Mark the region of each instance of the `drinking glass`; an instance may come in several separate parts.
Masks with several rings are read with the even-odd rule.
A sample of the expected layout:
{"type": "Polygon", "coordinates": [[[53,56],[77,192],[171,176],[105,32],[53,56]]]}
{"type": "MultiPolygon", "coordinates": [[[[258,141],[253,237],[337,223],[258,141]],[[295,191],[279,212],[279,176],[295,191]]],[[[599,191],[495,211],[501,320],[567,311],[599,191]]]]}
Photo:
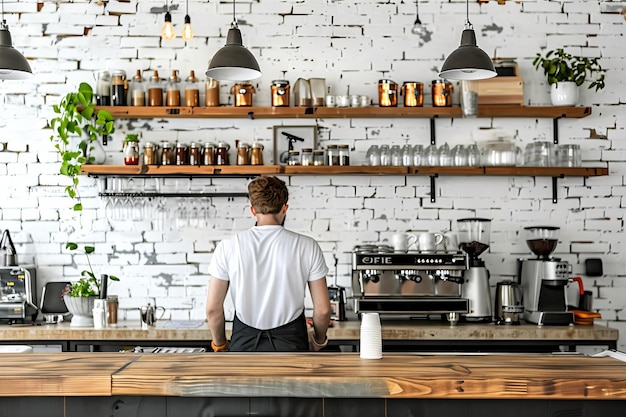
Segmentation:
{"type": "Polygon", "coordinates": [[[405,166],[411,166],[413,163],[413,150],[411,146],[407,144],[403,146],[402,151],[402,165],[405,166]]]}
{"type": "Polygon", "coordinates": [[[582,163],[580,150],[580,146],[576,144],[564,144],[562,145],[558,145],[557,152],[557,162],[559,166],[568,167],[580,167],[582,163]]]}
{"type": "Polygon", "coordinates": [[[390,149],[388,145],[381,145],[380,148],[380,165],[383,166],[390,166],[391,164],[391,153],[390,149]]]}
{"type": "Polygon", "coordinates": [[[480,166],[481,154],[476,144],[471,144],[467,149],[467,165],[470,166],[480,166]]]}
{"type": "Polygon", "coordinates": [[[439,166],[439,153],[436,146],[432,144],[431,143],[424,151],[424,165],[427,166],[439,166]]]}
{"type": "Polygon", "coordinates": [[[402,148],[398,145],[393,145],[391,148],[391,165],[395,166],[399,166],[403,165],[402,148]]]}
{"type": "Polygon", "coordinates": [[[442,166],[451,166],[452,164],[452,159],[450,149],[448,143],[443,143],[445,144],[441,145],[438,152],[439,156],[439,165],[442,166]]]}
{"type": "Polygon", "coordinates": [[[418,144],[413,147],[413,165],[416,166],[420,166],[424,165],[424,160],[423,155],[424,151],[423,146],[418,144]]]}
{"type": "Polygon", "coordinates": [[[366,158],[369,166],[377,166],[381,165],[381,158],[380,151],[378,147],[378,145],[371,145],[366,154],[366,158]]]}
{"type": "Polygon", "coordinates": [[[467,166],[468,162],[468,154],[466,148],[461,144],[454,146],[451,152],[452,160],[454,166],[467,166]]]}

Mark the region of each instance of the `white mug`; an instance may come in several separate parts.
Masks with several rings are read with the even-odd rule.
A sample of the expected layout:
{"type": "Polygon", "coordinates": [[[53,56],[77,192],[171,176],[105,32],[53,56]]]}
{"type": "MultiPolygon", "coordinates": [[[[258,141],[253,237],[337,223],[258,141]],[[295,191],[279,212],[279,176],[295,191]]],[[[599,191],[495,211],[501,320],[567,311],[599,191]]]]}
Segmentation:
{"type": "Polygon", "coordinates": [[[443,242],[444,244],[445,250],[450,252],[454,252],[459,250],[458,239],[458,234],[455,232],[448,232],[444,233],[444,238],[443,242]]]}
{"type": "Polygon", "coordinates": [[[441,233],[423,233],[419,236],[418,243],[418,247],[420,251],[435,251],[437,246],[443,241],[444,237],[441,233]]]}
{"type": "Polygon", "coordinates": [[[397,233],[393,235],[391,240],[392,244],[395,251],[399,251],[406,252],[410,246],[417,242],[417,236],[413,234],[407,233],[397,233]]]}

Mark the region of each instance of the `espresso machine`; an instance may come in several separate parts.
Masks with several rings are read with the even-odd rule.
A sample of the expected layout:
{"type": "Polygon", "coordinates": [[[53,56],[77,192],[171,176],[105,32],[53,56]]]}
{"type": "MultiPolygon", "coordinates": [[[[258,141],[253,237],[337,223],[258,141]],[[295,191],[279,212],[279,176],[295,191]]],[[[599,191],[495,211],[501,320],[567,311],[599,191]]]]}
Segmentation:
{"type": "Polygon", "coordinates": [[[469,269],[463,272],[464,282],[462,288],[462,297],[469,299],[469,311],[461,316],[465,321],[480,322],[489,322],[493,321],[491,296],[489,284],[489,273],[485,266],[484,262],[479,256],[489,248],[491,220],[483,218],[464,218],[457,220],[458,233],[459,239],[459,248],[469,256],[469,269]]]}
{"type": "Polygon", "coordinates": [[[540,325],[568,325],[574,323],[574,314],[567,310],[567,292],[566,288],[570,280],[571,266],[568,262],[550,256],[554,251],[558,243],[558,235],[559,227],[549,226],[534,226],[525,228],[526,242],[529,248],[537,257],[532,259],[524,259],[520,261],[519,276],[523,292],[524,317],[526,321],[540,325]]]}
{"type": "Polygon", "coordinates": [[[466,253],[459,252],[433,251],[426,252],[414,251],[395,251],[390,245],[359,245],[354,248],[352,254],[352,284],[355,313],[378,312],[382,317],[405,318],[415,319],[435,317],[447,319],[451,325],[456,324],[461,314],[468,312],[468,300],[461,297],[462,274],[468,267],[468,258],[466,253]]]}
{"type": "Polygon", "coordinates": [[[36,286],[36,269],[33,267],[11,266],[0,267],[0,320],[10,323],[14,323],[35,322],[38,312],[38,307],[35,305],[37,297],[36,286]]]}

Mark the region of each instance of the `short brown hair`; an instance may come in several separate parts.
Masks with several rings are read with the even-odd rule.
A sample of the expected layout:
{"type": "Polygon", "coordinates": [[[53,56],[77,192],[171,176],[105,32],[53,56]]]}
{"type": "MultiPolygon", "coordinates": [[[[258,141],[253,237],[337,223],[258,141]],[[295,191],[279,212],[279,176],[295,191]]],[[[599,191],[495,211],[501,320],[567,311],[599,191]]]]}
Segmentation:
{"type": "Polygon", "coordinates": [[[262,176],[250,182],[248,186],[248,191],[250,202],[255,211],[260,214],[277,214],[288,201],[288,191],[285,182],[273,176],[262,176]]]}

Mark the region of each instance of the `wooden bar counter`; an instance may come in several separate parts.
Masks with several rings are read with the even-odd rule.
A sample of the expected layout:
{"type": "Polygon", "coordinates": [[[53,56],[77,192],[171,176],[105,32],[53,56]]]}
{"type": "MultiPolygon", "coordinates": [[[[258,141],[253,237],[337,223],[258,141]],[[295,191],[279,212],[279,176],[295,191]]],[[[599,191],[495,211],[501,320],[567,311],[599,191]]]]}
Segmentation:
{"type": "MultiPolygon", "coordinates": [[[[575,350],[576,346],[589,345],[615,349],[619,334],[618,330],[600,325],[550,326],[538,326],[533,324],[507,325],[459,323],[453,327],[445,322],[422,320],[417,321],[401,320],[382,320],[382,334],[385,346],[390,348],[403,346],[407,349],[440,351],[447,347],[453,350],[489,349],[493,351],[507,351],[515,347],[518,352],[531,352],[535,348],[555,349],[561,346],[568,350],[575,350]]],[[[0,325],[0,342],[6,344],[61,344],[64,350],[75,351],[88,346],[103,347],[115,347],[132,345],[208,347],[212,336],[206,322],[158,321],[157,326],[143,331],[138,321],[121,321],[117,326],[101,329],[71,327],[69,322],[47,325],[0,325]]],[[[360,323],[356,320],[335,322],[328,332],[331,345],[347,345],[358,346],[360,323]]],[[[227,323],[227,336],[230,337],[230,323],[227,323]]]]}
{"type": "Polygon", "coordinates": [[[433,416],[444,415],[476,416],[494,412],[498,415],[525,416],[520,410],[532,411],[532,417],[571,416],[622,416],[626,406],[626,363],[610,357],[591,357],[580,354],[384,354],[380,360],[361,359],[358,353],[246,354],[238,353],[160,354],[63,352],[51,354],[0,354],[0,395],[3,407],[0,415],[39,416],[146,416],[157,417],[180,416],[247,416],[252,415],[320,417],[348,416],[385,417],[391,415],[433,416]]]}

